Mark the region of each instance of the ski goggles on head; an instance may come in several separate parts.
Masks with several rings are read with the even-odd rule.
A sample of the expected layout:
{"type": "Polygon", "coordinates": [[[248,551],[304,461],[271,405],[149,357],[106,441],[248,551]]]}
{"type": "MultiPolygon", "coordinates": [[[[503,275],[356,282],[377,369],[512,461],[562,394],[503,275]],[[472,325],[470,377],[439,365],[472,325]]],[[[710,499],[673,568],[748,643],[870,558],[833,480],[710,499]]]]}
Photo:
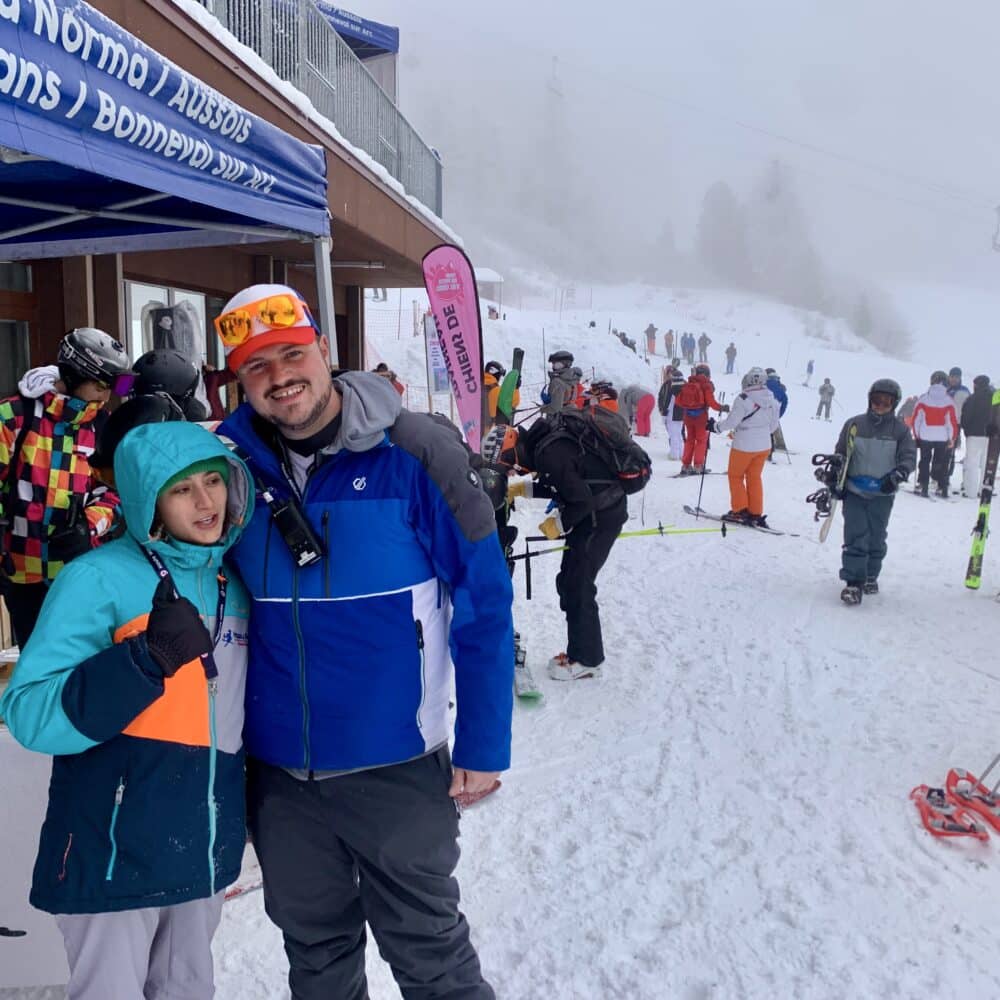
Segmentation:
{"type": "Polygon", "coordinates": [[[102,391],[109,391],[115,395],[124,398],[132,391],[137,376],[132,372],[128,372],[114,376],[109,379],[93,379],[95,385],[102,391]]]}
{"type": "Polygon", "coordinates": [[[306,325],[316,328],[305,301],[288,294],[275,294],[220,315],[214,321],[215,328],[224,345],[231,349],[246,343],[259,330],[255,328],[255,323],[264,325],[272,330],[289,329],[306,325]]]}

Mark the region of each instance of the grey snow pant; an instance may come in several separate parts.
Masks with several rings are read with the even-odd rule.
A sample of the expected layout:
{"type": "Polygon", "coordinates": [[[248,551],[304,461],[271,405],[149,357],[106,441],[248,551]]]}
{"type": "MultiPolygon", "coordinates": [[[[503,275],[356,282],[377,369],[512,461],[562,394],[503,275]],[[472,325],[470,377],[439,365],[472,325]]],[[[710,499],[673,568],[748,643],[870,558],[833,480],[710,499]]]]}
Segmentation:
{"type": "Polygon", "coordinates": [[[70,971],[66,1000],[210,1000],[215,994],[211,942],[221,918],[224,895],[221,891],[211,897],[169,906],[90,914],[57,915],[55,919],[64,939],[70,971]]]}
{"type": "Polygon", "coordinates": [[[459,858],[457,806],[448,795],[452,768],[447,747],[409,762],[315,780],[301,780],[276,767],[248,758],[248,818],[252,839],[263,873],[265,911],[283,933],[293,1000],[368,1000],[365,970],[366,922],[371,928],[381,955],[390,966],[404,1000],[495,1000],[494,990],[484,981],[465,917],[459,910],[459,885],[453,874],[459,858]]]}
{"type": "Polygon", "coordinates": [[[844,520],[844,537],[840,578],[846,582],[859,583],[878,578],[887,549],[887,528],[894,501],[894,495],[882,495],[864,498],[849,492],[844,497],[842,505],[844,520]]]}

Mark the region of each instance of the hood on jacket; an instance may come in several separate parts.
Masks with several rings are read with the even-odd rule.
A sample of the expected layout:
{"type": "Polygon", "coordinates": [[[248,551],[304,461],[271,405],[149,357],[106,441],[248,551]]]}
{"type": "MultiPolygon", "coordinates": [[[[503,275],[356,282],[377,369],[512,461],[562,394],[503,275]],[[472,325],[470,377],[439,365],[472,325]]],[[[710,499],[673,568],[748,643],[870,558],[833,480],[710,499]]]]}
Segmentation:
{"type": "Polygon", "coordinates": [[[388,380],[378,375],[364,372],[347,372],[334,379],[334,386],[342,395],[341,416],[341,426],[332,450],[344,449],[354,452],[364,452],[379,444],[388,428],[392,426],[402,409],[401,398],[388,380]]]}
{"type": "Polygon", "coordinates": [[[183,422],[138,425],[125,435],[115,452],[114,463],[116,489],[120,496],[128,534],[142,545],[169,552],[202,552],[206,549],[219,549],[219,556],[238,539],[253,510],[254,491],[251,477],[244,463],[227,449],[218,436],[193,423],[183,422]],[[215,546],[203,546],[174,540],[152,541],[150,535],[159,491],[169,479],[196,462],[221,457],[228,461],[232,470],[228,486],[228,530],[215,546]]]}
{"type": "Polygon", "coordinates": [[[920,402],[924,402],[927,405],[940,407],[954,404],[947,387],[943,384],[933,384],[928,389],[920,398],[920,402]]]}
{"type": "Polygon", "coordinates": [[[26,372],[18,383],[18,391],[27,398],[35,399],[39,398],[47,393],[56,391],[56,382],[60,379],[58,366],[52,365],[31,369],[26,372]]]}

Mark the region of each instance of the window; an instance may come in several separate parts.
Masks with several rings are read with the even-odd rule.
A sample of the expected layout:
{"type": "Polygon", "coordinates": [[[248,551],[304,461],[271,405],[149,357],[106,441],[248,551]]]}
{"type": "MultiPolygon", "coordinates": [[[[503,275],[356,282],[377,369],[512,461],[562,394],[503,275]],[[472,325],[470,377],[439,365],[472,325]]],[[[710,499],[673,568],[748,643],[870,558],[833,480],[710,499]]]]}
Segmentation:
{"type": "Polygon", "coordinates": [[[0,319],[0,398],[16,394],[18,380],[29,369],[29,344],[27,323],[0,319]]]}
{"type": "Polygon", "coordinates": [[[15,262],[0,262],[0,290],[14,292],[30,293],[32,289],[32,275],[31,266],[15,262]]]}

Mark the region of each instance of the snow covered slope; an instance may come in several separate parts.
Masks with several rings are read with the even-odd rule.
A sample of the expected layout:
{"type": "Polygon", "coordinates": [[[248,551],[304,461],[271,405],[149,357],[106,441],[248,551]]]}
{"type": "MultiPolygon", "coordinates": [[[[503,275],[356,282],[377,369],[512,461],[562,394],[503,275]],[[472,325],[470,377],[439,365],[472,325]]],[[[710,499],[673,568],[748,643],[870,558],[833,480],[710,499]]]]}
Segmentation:
{"type": "MultiPolygon", "coordinates": [[[[463,818],[463,899],[487,975],[503,1000],[703,1000],[969,996],[1000,997],[994,942],[1000,919],[1000,837],[985,845],[934,841],[920,826],[906,795],[917,783],[941,784],[952,764],[978,771],[997,750],[1000,668],[996,663],[1000,548],[988,545],[981,593],[962,587],[975,502],[929,502],[905,493],[895,501],[881,594],[852,609],[838,601],[840,523],[823,546],[804,497],[816,487],[808,456],[831,449],[843,418],[862,409],[870,381],[887,374],[914,392],[924,388],[929,368],[953,363],[922,356],[912,365],[881,357],[828,323],[829,342],[806,337],[801,315],[748,297],[696,292],[680,297],[627,289],[595,296],[594,314],[519,313],[486,326],[487,353],[506,362],[514,345],[528,350],[524,405],[541,379],[544,354],[562,346],[599,374],[656,387],[660,357],[649,365],[606,334],[609,319],[637,339],[647,323],[709,333],[716,372],[727,340],[736,340],[740,367],[771,364],[783,373],[792,400],[784,424],[792,461],[781,455],[765,472],[766,508],[771,522],[801,537],[772,537],[746,530],[620,540],[597,583],[608,654],[603,680],[560,685],[544,676],[544,660],[564,647],[565,626],[553,588],[559,556],[542,556],[534,563],[533,600],[526,601],[521,568],[517,570],[515,616],[546,697],[538,707],[515,706],[514,762],[501,791],[463,818]],[[827,374],[838,388],[834,423],[816,422],[816,385],[827,374]],[[812,389],[799,384],[808,358],[817,361],[812,389]]],[[[215,945],[219,1000],[270,1000],[287,995],[281,936],[267,921],[259,892],[228,903],[215,945]]],[[[681,509],[696,499],[700,481],[672,479],[662,424],[653,423],[654,481],[630,503],[629,529],[661,523],[703,527],[681,509]]],[[[412,388],[424,383],[421,340],[391,334],[374,345],[412,388]]],[[[372,1000],[393,1000],[400,995],[372,945],[369,964],[372,1000]]],[[[703,506],[712,511],[729,506],[725,476],[705,478],[703,506]]],[[[515,522],[528,535],[543,517],[543,501],[519,502],[515,522]]],[[[725,469],[726,444],[714,437],[710,466],[725,469]]],[[[721,375],[716,384],[732,396],[738,379],[721,375]]]]}

